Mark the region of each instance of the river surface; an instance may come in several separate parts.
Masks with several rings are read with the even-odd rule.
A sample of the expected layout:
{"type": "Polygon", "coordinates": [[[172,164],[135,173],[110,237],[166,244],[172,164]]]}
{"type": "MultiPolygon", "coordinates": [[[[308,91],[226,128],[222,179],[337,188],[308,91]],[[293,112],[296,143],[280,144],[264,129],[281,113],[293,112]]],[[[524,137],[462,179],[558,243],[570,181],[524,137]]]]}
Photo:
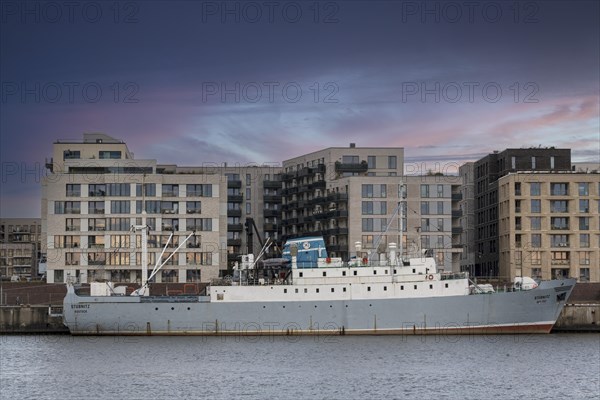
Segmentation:
{"type": "Polygon", "coordinates": [[[385,336],[265,337],[101,337],[41,336],[0,336],[0,399],[148,399],[157,400],[178,398],[241,399],[520,399],[600,399],[600,334],[554,334],[549,335],[466,336],[385,336]]]}

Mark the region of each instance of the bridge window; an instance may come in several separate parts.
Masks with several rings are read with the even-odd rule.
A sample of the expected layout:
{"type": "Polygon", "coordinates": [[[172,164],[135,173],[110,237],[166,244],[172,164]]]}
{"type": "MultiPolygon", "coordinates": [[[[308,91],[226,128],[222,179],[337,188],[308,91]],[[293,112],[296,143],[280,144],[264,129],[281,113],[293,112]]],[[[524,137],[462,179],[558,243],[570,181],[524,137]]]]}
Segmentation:
{"type": "Polygon", "coordinates": [[[355,271],[357,270],[353,271],[355,276],[357,275],[357,271],[355,271]]]}
{"type": "Polygon", "coordinates": [[[296,293],[298,293],[298,289],[296,287],[295,292],[296,293]]]}
{"type": "Polygon", "coordinates": [[[387,291],[387,286],[384,286],[383,289],[385,291],[387,291]]]}
{"type": "Polygon", "coordinates": [[[369,287],[371,286],[367,287],[367,291],[371,291],[371,287],[369,287]]]}
{"type": "Polygon", "coordinates": [[[400,289],[403,290],[404,290],[404,286],[401,286],[400,289]]]}
{"type": "Polygon", "coordinates": [[[343,291],[344,292],[346,292],[346,288],[344,286],[343,291]]]}
{"type": "Polygon", "coordinates": [[[431,283],[429,286],[430,289],[433,289],[433,285],[431,283]]]}
{"type": "Polygon", "coordinates": [[[448,288],[449,287],[447,282],[446,284],[445,282],[445,288],[448,288]]]}
{"type": "Polygon", "coordinates": [[[374,273],[375,276],[377,273],[377,271],[376,270],[373,271],[374,273]]]}
{"type": "Polygon", "coordinates": [[[346,276],[346,271],[342,271],[342,276],[346,276]]]}
{"type": "Polygon", "coordinates": [[[333,293],[334,292],[334,288],[331,288],[331,292],[333,293]]]}
{"type": "Polygon", "coordinates": [[[324,276],[322,277],[326,277],[327,276],[326,271],[323,271],[322,275],[324,276]]]}
{"type": "Polygon", "coordinates": [[[287,293],[287,289],[284,289],[284,293],[287,293]]]}
{"type": "Polygon", "coordinates": [[[316,288],[316,293],[319,293],[319,288],[316,288]]]}
{"type": "Polygon", "coordinates": [[[303,272],[299,272],[299,277],[303,277],[303,272]]]}
{"type": "Polygon", "coordinates": [[[417,285],[414,285],[414,289],[417,290],[417,285]]]}

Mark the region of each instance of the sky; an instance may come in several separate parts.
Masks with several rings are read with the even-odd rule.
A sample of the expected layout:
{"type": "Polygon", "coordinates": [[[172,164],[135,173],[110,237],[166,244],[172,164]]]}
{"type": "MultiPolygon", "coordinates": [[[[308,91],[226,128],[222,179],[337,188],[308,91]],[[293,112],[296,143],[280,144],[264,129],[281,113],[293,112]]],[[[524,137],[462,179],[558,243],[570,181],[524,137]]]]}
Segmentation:
{"type": "Polygon", "coordinates": [[[51,155],[54,140],[81,139],[84,132],[102,132],[125,141],[137,158],[187,166],[226,162],[239,165],[275,163],[323,148],[348,146],[351,141],[359,147],[405,147],[405,162],[435,170],[476,160],[497,149],[546,146],[571,148],[574,162],[600,162],[600,10],[598,1],[373,1],[154,1],[0,1],[0,179],[0,217],[40,217],[40,178],[46,174],[44,163],[51,155]]]}

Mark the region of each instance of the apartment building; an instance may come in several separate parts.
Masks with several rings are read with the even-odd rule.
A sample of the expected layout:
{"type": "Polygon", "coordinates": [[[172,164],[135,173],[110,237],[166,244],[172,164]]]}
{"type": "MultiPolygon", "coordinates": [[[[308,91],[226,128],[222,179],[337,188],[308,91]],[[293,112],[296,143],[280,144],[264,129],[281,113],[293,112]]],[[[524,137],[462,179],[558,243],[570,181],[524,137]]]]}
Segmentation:
{"type": "Polygon", "coordinates": [[[400,228],[404,230],[402,252],[405,256],[419,254],[425,249],[434,250],[441,268],[448,270],[458,269],[459,237],[459,227],[452,224],[452,214],[459,211],[456,195],[460,186],[456,177],[438,176],[403,176],[403,165],[404,153],[402,148],[358,148],[353,144],[346,148],[329,148],[283,161],[283,187],[282,222],[284,239],[310,235],[324,236],[330,255],[347,260],[354,257],[380,258],[390,242],[400,243],[400,228]],[[405,210],[399,214],[398,209],[401,199],[405,199],[405,210]],[[404,221],[400,221],[400,215],[404,215],[404,221]]]}
{"type": "Polygon", "coordinates": [[[475,162],[474,167],[475,232],[476,259],[474,272],[475,276],[486,277],[499,277],[499,246],[498,217],[498,179],[512,172],[523,171],[571,171],[571,154],[570,149],[558,149],[551,147],[549,148],[533,148],[507,149],[501,152],[496,151],[475,162]]]}
{"type": "Polygon", "coordinates": [[[19,277],[20,279],[33,278],[37,277],[39,271],[37,267],[41,254],[40,246],[41,230],[41,218],[6,218],[0,220],[0,279],[9,279],[13,277],[19,277]]]}
{"type": "Polygon", "coordinates": [[[134,225],[148,225],[149,269],[158,262],[168,261],[156,278],[157,282],[203,282],[219,275],[220,262],[226,255],[226,209],[221,206],[221,199],[226,198],[226,185],[221,184],[219,174],[196,174],[170,166],[159,166],[155,160],[136,160],[125,143],[103,134],[84,134],[84,141],[58,141],[54,143],[52,159],[46,164],[51,173],[42,181],[42,229],[47,256],[47,282],[62,282],[70,277],[85,282],[101,279],[107,279],[118,282],[141,282],[141,232],[131,230],[134,225]],[[197,234],[185,242],[180,252],[171,257],[171,253],[193,232],[197,234]],[[168,248],[160,259],[161,251],[168,242],[168,248]]]}
{"type": "Polygon", "coordinates": [[[583,282],[600,281],[600,175],[597,171],[588,173],[568,172],[542,173],[524,172],[511,173],[498,180],[499,196],[498,200],[499,234],[499,255],[500,275],[512,278],[516,276],[530,276],[544,280],[565,277],[574,277],[583,282]]]}
{"type": "Polygon", "coordinates": [[[460,255],[460,270],[469,272],[471,275],[475,275],[475,266],[477,258],[477,253],[475,243],[476,234],[475,227],[475,212],[474,179],[474,162],[467,162],[459,167],[459,174],[461,185],[459,189],[461,198],[459,204],[460,214],[458,218],[458,224],[462,230],[459,241],[462,247],[462,252],[460,255]]]}

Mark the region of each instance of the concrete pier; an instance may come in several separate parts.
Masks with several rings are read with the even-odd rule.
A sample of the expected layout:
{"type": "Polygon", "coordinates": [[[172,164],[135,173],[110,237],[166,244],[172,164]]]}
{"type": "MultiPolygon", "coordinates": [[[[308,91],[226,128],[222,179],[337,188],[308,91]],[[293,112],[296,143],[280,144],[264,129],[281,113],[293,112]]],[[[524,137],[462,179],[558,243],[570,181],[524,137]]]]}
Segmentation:
{"type": "Polygon", "coordinates": [[[69,333],[68,329],[63,325],[62,318],[62,308],[58,307],[42,306],[38,305],[34,306],[23,305],[21,306],[0,306],[0,334],[28,334],[69,333]]]}

